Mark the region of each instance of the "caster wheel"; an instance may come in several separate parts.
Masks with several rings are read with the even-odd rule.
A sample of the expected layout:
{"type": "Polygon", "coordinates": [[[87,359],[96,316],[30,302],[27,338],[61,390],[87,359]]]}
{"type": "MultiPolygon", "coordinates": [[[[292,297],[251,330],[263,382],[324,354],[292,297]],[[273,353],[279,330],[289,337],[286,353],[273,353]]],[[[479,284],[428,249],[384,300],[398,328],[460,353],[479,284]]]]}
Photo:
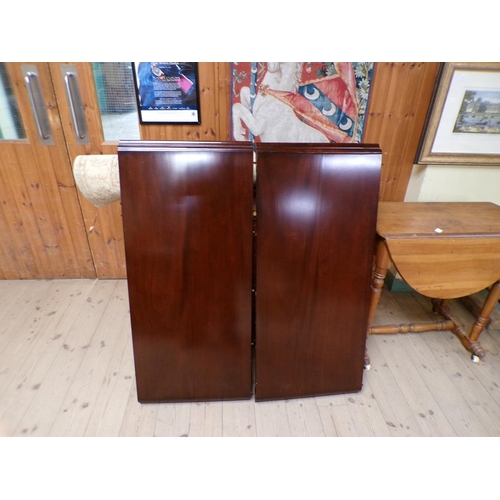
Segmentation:
{"type": "Polygon", "coordinates": [[[366,364],[365,366],[364,364],[364,368],[367,372],[368,371],[371,369],[371,364],[366,364]]]}
{"type": "Polygon", "coordinates": [[[480,361],[480,359],[477,355],[473,354],[472,353],[471,358],[472,362],[477,363],[481,362],[480,361]]]}

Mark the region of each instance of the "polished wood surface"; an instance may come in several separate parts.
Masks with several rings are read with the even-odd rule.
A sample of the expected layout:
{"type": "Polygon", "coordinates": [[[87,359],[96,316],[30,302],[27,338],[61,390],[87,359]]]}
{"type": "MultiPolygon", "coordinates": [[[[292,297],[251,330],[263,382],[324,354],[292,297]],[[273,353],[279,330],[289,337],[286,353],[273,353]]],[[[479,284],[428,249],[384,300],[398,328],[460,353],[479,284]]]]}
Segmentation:
{"type": "Polygon", "coordinates": [[[492,203],[474,202],[455,203],[451,202],[418,203],[396,202],[380,202],[377,225],[378,245],[372,283],[372,296],[369,318],[370,323],[375,314],[388,267],[392,263],[405,281],[419,293],[433,299],[433,310],[446,319],[425,324],[391,325],[382,325],[368,328],[368,334],[419,332],[435,330],[450,330],[460,339],[465,347],[476,357],[483,358],[486,353],[477,340],[488,323],[491,314],[500,297],[500,207],[492,203]],[[461,321],[449,312],[448,300],[474,294],[487,288],[491,289],[469,334],[465,330],[461,321]]]}
{"type": "Polygon", "coordinates": [[[493,203],[483,202],[382,202],[379,206],[379,212],[377,224],[377,233],[387,239],[392,239],[408,237],[431,237],[438,238],[480,236],[500,237],[500,207],[493,203]]]}
{"type": "Polygon", "coordinates": [[[408,284],[418,292],[430,297],[444,299],[461,297],[472,294],[484,289],[500,278],[500,207],[492,203],[469,202],[459,203],[415,203],[381,202],[376,232],[385,240],[391,259],[399,273],[408,284]]]}
{"type": "Polygon", "coordinates": [[[118,149],[121,183],[125,242],[138,396],[141,402],[237,399],[251,397],[251,304],[252,282],[252,147],[246,144],[192,143],[148,143],[138,141],[122,143],[118,149]]]}
{"type": "Polygon", "coordinates": [[[311,145],[257,144],[257,175],[256,380],[256,400],[296,397],[359,391],[362,383],[365,341],[370,293],[371,264],[374,249],[381,157],[381,151],[375,146],[330,147],[311,145]]]}

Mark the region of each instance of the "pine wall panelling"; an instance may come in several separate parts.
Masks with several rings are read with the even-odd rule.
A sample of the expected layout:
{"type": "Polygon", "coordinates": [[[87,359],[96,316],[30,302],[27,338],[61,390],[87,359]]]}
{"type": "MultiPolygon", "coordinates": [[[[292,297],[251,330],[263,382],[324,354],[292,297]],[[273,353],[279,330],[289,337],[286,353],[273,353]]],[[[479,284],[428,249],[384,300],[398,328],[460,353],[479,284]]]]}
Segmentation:
{"type": "MultiPolygon", "coordinates": [[[[66,277],[126,278],[120,202],[97,209],[80,195],[72,180],[71,166],[76,156],[87,154],[117,154],[117,143],[104,141],[92,72],[92,63],[36,63],[42,72],[43,80],[52,80],[53,92],[48,85],[44,92],[55,135],[64,134],[65,147],[45,149],[35,155],[23,153],[13,144],[5,149],[1,173],[1,208],[0,279],[34,279],[66,277]],[[86,146],[78,145],[75,138],[59,64],[73,64],[77,68],[91,142],[86,146]]],[[[380,199],[384,201],[400,201],[404,198],[440,63],[410,62],[381,62],[376,65],[363,142],[380,144],[383,154],[380,199]]],[[[202,125],[141,125],[141,138],[145,140],[229,141],[231,63],[199,62],[201,112],[202,125]]],[[[10,63],[9,72],[14,75],[16,95],[27,117],[31,113],[19,64],[10,63]]],[[[27,132],[34,137],[34,127],[27,132]]]]}

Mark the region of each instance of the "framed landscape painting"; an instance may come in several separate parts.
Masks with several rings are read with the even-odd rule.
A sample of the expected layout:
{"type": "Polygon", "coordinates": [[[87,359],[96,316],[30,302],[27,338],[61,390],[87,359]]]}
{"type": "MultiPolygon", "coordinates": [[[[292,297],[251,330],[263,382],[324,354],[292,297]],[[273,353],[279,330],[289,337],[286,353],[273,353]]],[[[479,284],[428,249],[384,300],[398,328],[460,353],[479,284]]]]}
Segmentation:
{"type": "Polygon", "coordinates": [[[423,164],[500,165],[500,63],[493,62],[487,63],[449,62],[443,64],[441,73],[430,108],[426,127],[424,131],[416,163],[423,164]]]}

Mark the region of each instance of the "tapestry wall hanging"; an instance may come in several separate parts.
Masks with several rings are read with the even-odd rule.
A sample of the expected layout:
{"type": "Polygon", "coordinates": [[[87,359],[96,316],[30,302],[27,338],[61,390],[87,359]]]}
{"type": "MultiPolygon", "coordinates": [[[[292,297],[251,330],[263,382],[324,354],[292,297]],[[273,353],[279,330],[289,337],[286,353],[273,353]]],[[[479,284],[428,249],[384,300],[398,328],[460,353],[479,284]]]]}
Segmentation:
{"type": "Polygon", "coordinates": [[[358,143],[362,141],[365,121],[375,63],[371,62],[233,62],[232,68],[231,113],[231,139],[238,141],[273,142],[317,142],[358,143]]]}

